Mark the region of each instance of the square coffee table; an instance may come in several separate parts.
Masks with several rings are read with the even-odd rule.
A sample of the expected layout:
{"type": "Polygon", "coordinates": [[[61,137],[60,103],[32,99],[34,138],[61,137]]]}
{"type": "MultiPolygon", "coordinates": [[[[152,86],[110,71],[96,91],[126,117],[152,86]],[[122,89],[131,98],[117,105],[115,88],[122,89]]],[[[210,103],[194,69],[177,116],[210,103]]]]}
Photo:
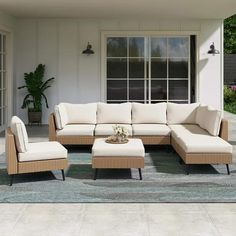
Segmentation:
{"type": "Polygon", "coordinates": [[[118,168],[116,169],[125,168],[138,168],[140,180],[142,180],[141,168],[144,168],[144,161],[145,151],[144,146],[141,139],[129,139],[129,142],[124,144],[114,144],[106,143],[105,138],[97,138],[94,142],[92,149],[92,168],[95,168],[94,180],[96,180],[98,172],[98,169],[109,169],[118,168]]]}

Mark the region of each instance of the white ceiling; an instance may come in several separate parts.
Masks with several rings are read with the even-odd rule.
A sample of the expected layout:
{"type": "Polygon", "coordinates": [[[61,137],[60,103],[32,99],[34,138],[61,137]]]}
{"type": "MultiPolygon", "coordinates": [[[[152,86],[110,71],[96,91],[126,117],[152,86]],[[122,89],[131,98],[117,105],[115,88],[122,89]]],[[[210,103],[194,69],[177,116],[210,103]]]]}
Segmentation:
{"type": "Polygon", "coordinates": [[[141,18],[177,19],[213,19],[226,18],[236,13],[236,0],[0,0],[0,10],[16,17],[27,18],[95,18],[99,19],[104,18],[141,18]]]}

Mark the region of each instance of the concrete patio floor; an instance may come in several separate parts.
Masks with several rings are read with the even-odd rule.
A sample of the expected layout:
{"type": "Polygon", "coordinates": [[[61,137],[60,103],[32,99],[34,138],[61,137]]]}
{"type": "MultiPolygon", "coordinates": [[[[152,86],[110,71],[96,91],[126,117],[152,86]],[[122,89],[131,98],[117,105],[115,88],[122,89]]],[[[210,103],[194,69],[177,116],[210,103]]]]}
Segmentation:
{"type": "MultiPolygon", "coordinates": [[[[184,236],[236,236],[236,204],[163,204],[158,204],[0,204],[0,236],[50,236],[112,236],[184,236]]],[[[236,152],[236,115],[225,112],[225,116],[229,121],[229,139],[231,144],[234,145],[234,161],[236,152]]],[[[45,131],[48,127],[29,127],[30,141],[38,141],[47,139],[47,135],[45,131]]],[[[4,153],[4,138],[0,137],[0,154],[4,153]]]]}

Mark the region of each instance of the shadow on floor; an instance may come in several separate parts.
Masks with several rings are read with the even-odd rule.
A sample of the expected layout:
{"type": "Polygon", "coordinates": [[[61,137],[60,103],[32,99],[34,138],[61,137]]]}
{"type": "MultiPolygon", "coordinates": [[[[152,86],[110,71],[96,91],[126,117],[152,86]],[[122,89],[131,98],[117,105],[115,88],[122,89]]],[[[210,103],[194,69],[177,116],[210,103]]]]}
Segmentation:
{"type": "MultiPolygon", "coordinates": [[[[62,178],[60,174],[61,173],[60,171],[56,172],[55,171],[56,175],[52,172],[50,171],[46,171],[48,172],[40,172],[32,173],[18,174],[14,176],[13,184],[22,183],[30,183],[34,182],[54,180],[59,179],[57,180],[62,180],[62,178]]],[[[6,169],[0,169],[0,185],[9,185],[10,181],[10,177],[7,173],[6,169]]]]}

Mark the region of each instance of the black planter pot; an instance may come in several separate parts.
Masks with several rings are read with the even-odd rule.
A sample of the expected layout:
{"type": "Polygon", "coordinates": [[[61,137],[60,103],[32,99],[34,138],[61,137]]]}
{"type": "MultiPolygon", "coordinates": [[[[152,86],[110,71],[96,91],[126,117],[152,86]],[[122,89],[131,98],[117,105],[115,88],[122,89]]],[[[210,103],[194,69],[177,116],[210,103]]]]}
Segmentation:
{"type": "Polygon", "coordinates": [[[42,114],[41,110],[40,112],[30,111],[28,111],[28,121],[29,125],[36,124],[41,125],[42,121],[42,114]]]}

